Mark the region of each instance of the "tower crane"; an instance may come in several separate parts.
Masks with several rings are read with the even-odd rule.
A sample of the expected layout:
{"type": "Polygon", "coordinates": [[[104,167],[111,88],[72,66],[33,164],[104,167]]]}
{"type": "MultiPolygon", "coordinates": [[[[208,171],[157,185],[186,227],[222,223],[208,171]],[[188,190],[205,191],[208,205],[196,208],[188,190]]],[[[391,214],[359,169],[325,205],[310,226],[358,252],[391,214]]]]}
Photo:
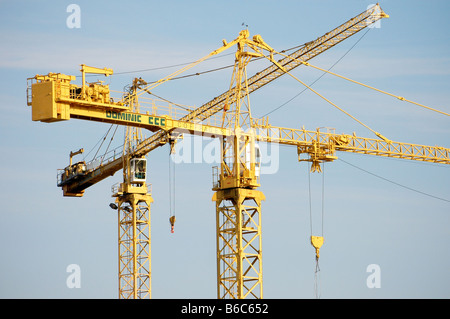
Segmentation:
{"type": "Polygon", "coordinates": [[[149,84],[141,79],[135,79],[130,89],[119,98],[112,98],[109,86],[97,83],[85,84],[84,72],[111,75],[112,69],[98,69],[82,65],[83,82],[81,86],[74,84],[75,76],[53,73],[28,78],[27,101],[32,107],[32,120],[50,123],[74,118],[91,121],[123,125],[128,127],[123,150],[98,164],[81,162],[73,163],[58,172],[58,186],[63,188],[63,195],[81,197],[87,188],[123,169],[123,183],[112,188],[116,203],[110,206],[118,210],[119,238],[119,298],[142,298],[151,297],[151,264],[150,205],[153,200],[146,181],[146,154],[166,143],[174,143],[178,137],[177,132],[207,135],[221,140],[221,165],[213,168],[213,199],[216,208],[217,298],[262,298],[261,202],[266,198],[260,190],[260,167],[258,142],[283,144],[296,147],[300,161],[311,161],[311,171],[320,171],[321,163],[337,160],[336,152],[349,152],[437,163],[450,164],[450,148],[421,145],[391,141],[378,133],[376,138],[368,138],[347,134],[337,134],[333,131],[310,130],[272,126],[267,118],[255,119],[251,116],[249,94],[258,89],[306,62],[382,18],[388,17],[377,4],[331,31],[313,41],[307,43],[293,53],[275,61],[274,55],[279,54],[258,35],[251,37],[248,30],[241,31],[236,39],[230,42],[223,40],[223,45],[208,55],[156,82],[149,84]],[[238,47],[229,90],[196,109],[182,110],[175,105],[141,97],[145,93],[151,93],[154,88],[170,80],[201,62],[234,46],[238,47]],[[253,59],[267,58],[271,63],[269,67],[247,79],[246,67],[253,59]],[[156,133],[150,137],[143,140],[140,132],[141,128],[156,133]]]}

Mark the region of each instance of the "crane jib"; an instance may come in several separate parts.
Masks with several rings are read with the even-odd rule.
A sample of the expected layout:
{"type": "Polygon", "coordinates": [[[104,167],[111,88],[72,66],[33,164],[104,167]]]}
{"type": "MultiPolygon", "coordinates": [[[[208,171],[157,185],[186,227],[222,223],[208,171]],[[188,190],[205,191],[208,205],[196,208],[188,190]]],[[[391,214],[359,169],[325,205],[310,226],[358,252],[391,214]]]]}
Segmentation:
{"type": "Polygon", "coordinates": [[[130,122],[136,123],[140,123],[158,126],[166,126],[166,119],[162,117],[153,116],[149,116],[141,114],[122,112],[111,111],[107,110],[106,113],[106,118],[108,118],[130,122]]]}

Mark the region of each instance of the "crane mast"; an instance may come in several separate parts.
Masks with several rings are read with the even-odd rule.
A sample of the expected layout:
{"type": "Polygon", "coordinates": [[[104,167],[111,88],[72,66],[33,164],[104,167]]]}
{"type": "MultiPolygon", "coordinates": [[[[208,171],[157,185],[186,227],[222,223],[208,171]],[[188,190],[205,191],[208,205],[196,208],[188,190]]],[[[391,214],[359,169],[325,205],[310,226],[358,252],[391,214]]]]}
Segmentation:
{"type": "Polygon", "coordinates": [[[223,40],[223,46],[189,66],[150,85],[136,78],[130,90],[118,99],[111,96],[109,86],[101,83],[85,83],[85,73],[94,73],[109,76],[114,72],[110,69],[100,69],[82,65],[82,86],[73,84],[74,76],[57,73],[36,76],[28,79],[27,104],[32,106],[32,120],[50,123],[74,118],[92,121],[123,125],[127,128],[122,152],[110,160],[93,167],[88,167],[85,162],[72,163],[72,156],[83,151],[71,153],[69,166],[58,173],[58,186],[62,187],[64,196],[81,196],[87,188],[123,168],[123,182],[113,187],[114,204],[109,205],[118,211],[119,298],[151,298],[151,239],[150,206],[153,200],[146,178],[146,155],[158,147],[177,138],[173,133],[178,130],[192,134],[206,134],[221,139],[221,166],[213,167],[213,186],[216,214],[217,298],[263,298],[262,270],[261,203],[266,198],[258,188],[260,184],[260,156],[257,142],[276,143],[297,147],[298,160],[311,162],[311,171],[321,171],[321,163],[336,160],[338,151],[399,158],[411,160],[450,164],[450,148],[389,141],[383,137],[379,139],[358,137],[354,134],[337,134],[333,131],[328,131],[285,128],[270,125],[268,118],[252,119],[249,95],[258,89],[382,18],[388,17],[377,4],[314,41],[309,42],[290,55],[276,61],[274,57],[275,52],[258,34],[251,38],[248,30],[241,31],[236,39],[230,42],[223,40]],[[229,90],[198,108],[180,114],[174,105],[169,105],[166,112],[154,101],[145,100],[141,95],[206,59],[236,45],[237,49],[229,90]],[[251,59],[266,58],[271,61],[272,65],[248,79],[246,68],[251,59]],[[156,133],[145,140],[141,134],[141,128],[156,133]],[[142,109],[145,103],[152,106],[148,109],[142,109]]]}
{"type": "Polygon", "coordinates": [[[259,48],[261,44],[255,42],[256,36],[250,41],[248,30],[243,30],[244,37],[238,44],[229,95],[234,97],[232,103],[227,98],[226,105],[223,111],[223,126],[230,129],[232,135],[223,137],[221,145],[222,160],[218,181],[213,188],[215,192],[213,198],[216,208],[216,238],[217,260],[217,295],[219,299],[231,298],[236,299],[242,299],[250,296],[256,298],[263,298],[262,271],[261,205],[264,195],[256,189],[259,185],[259,174],[256,174],[255,165],[254,138],[249,132],[252,128],[248,83],[246,77],[246,68],[251,59],[260,56],[259,52],[249,51],[249,46],[254,46],[259,48]]]}
{"type": "MultiPolygon", "coordinates": [[[[146,183],[147,166],[145,157],[139,156],[132,156],[132,151],[142,139],[141,127],[126,126],[125,141],[123,148],[123,182],[112,188],[116,204],[113,208],[118,208],[118,261],[119,299],[136,299],[151,298],[151,221],[150,206],[153,200],[146,183]]],[[[139,105],[134,84],[127,100],[130,108],[134,113],[139,114],[139,105]]]]}

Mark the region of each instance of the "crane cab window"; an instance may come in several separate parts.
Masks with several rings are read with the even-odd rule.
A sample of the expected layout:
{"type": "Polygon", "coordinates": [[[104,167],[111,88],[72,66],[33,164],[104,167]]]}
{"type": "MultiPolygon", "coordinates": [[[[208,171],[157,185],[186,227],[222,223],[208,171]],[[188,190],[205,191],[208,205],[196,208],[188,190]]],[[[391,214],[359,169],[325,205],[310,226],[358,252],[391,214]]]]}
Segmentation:
{"type": "Polygon", "coordinates": [[[131,173],[131,182],[145,182],[146,180],[146,159],[134,158],[136,159],[131,159],[130,163],[131,173]]]}

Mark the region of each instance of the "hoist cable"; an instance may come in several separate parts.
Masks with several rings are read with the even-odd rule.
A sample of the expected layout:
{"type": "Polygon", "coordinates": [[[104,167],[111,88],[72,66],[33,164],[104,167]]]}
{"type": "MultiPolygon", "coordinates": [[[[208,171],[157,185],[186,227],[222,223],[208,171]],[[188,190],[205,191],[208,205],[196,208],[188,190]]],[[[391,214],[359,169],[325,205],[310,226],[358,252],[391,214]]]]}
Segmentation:
{"type": "Polygon", "coordinates": [[[308,180],[309,198],[309,204],[310,222],[310,233],[311,237],[313,234],[312,217],[312,206],[311,183],[311,176],[310,178],[311,172],[310,174],[309,168],[310,167],[306,166],[308,174],[308,180]]]}
{"type": "MultiPolygon", "coordinates": [[[[322,171],[322,178],[321,183],[322,181],[321,203],[322,201],[321,210],[321,235],[323,238],[324,230],[324,225],[325,203],[325,163],[322,163],[323,170],[322,171]]],[[[312,237],[313,233],[313,214],[312,203],[311,174],[313,174],[309,171],[309,167],[307,165],[308,175],[308,181],[309,205],[310,227],[310,234],[312,237]]]]}
{"type": "Polygon", "coordinates": [[[173,166],[173,211],[173,216],[175,216],[176,212],[176,170],[175,172],[176,167],[176,163],[174,161],[173,166]]]}
{"type": "MultiPolygon", "coordinates": [[[[315,267],[314,272],[314,294],[316,299],[320,298],[320,289],[321,287],[320,274],[319,260],[316,249],[315,267]]],[[[309,206],[310,214],[310,229],[311,239],[313,236],[313,222],[312,201],[311,178],[311,172],[306,165],[308,177],[309,206]]],[[[322,199],[321,222],[321,237],[323,237],[324,231],[324,216],[325,180],[324,176],[325,170],[325,164],[323,163],[322,180],[322,199]]]]}
{"type": "Polygon", "coordinates": [[[318,299],[320,298],[320,294],[319,293],[321,285],[320,282],[320,268],[317,260],[316,265],[315,273],[314,286],[314,290],[316,299],[318,299]]]}
{"type": "Polygon", "coordinates": [[[170,216],[168,217],[175,216],[176,212],[175,213],[176,208],[175,206],[176,192],[175,194],[176,186],[175,188],[176,180],[175,163],[173,159],[173,155],[169,150],[169,212],[170,216]]]}
{"type": "Polygon", "coordinates": [[[173,189],[172,171],[172,155],[169,151],[168,169],[169,169],[169,209],[169,217],[173,216],[173,201],[172,203],[173,197],[173,192],[172,187],[173,189]]]}
{"type": "Polygon", "coordinates": [[[322,166],[323,166],[322,175],[322,212],[321,235],[323,238],[324,230],[324,212],[325,194],[325,161],[322,166]]]}
{"type": "Polygon", "coordinates": [[[173,160],[172,155],[173,155],[172,151],[173,151],[172,145],[170,145],[169,158],[169,191],[169,222],[171,226],[171,233],[174,233],[174,225],[176,220],[175,205],[176,200],[175,199],[175,188],[176,190],[175,183],[175,162],[171,163],[173,160]]]}

